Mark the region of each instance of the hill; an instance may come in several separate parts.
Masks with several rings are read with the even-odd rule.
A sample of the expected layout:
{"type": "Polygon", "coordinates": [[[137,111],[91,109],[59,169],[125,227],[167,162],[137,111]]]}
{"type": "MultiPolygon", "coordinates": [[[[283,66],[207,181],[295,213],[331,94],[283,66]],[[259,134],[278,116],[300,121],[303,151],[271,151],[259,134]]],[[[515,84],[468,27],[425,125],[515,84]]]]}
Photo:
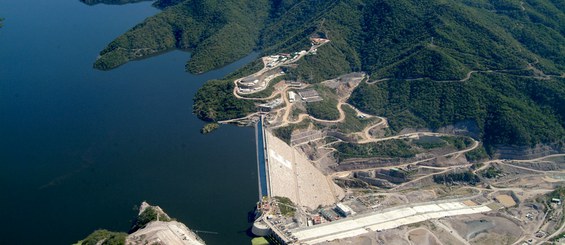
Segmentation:
{"type": "Polygon", "coordinates": [[[406,1],[377,1],[367,6],[367,11],[382,13],[378,15],[366,15],[365,23],[367,36],[361,50],[365,70],[370,71],[375,79],[392,78],[372,85],[364,85],[354,92],[350,102],[366,111],[389,117],[394,129],[399,130],[408,127],[428,127],[434,129],[461,121],[471,121],[477,123],[482,133],[486,145],[509,144],[523,144],[532,146],[539,143],[563,140],[564,128],[565,79],[559,77],[565,70],[565,63],[562,58],[565,53],[564,25],[565,17],[563,10],[557,1],[527,1],[522,4],[505,1],[446,3],[435,1],[431,4],[406,1]]]}
{"type": "Polygon", "coordinates": [[[156,2],[157,5],[166,6],[162,12],[146,20],[112,42],[100,53],[100,57],[95,62],[94,67],[103,70],[112,69],[131,60],[167,51],[173,49],[191,49],[193,58],[187,63],[187,69],[194,73],[200,73],[208,70],[226,65],[251,52],[255,46],[261,26],[255,25],[264,21],[266,10],[266,0],[254,1],[241,1],[231,0],[227,1],[211,0],[204,1],[187,1],[171,6],[175,1],[163,2],[156,2]]]}
{"type": "MultiPolygon", "coordinates": [[[[260,50],[265,54],[300,50],[309,46],[308,37],[324,37],[332,41],[323,46],[315,56],[308,56],[298,62],[296,68],[288,69],[286,78],[316,83],[353,71],[366,71],[371,77],[372,82],[362,84],[352,95],[349,102],[364,111],[388,117],[392,128],[397,131],[407,128],[437,128],[459,122],[470,122],[477,125],[485,145],[512,144],[533,146],[537,144],[563,141],[565,134],[565,27],[565,4],[558,0],[531,0],[519,2],[502,0],[462,1],[431,0],[423,1],[394,0],[313,0],[238,1],[174,1],[159,14],[148,19],[114,41],[103,51],[94,66],[101,69],[110,69],[131,60],[175,48],[191,49],[193,56],[186,66],[190,72],[203,72],[220,67],[241,57],[253,49],[260,50]]],[[[199,94],[216,94],[211,99],[196,95],[194,110],[200,118],[212,121],[226,119],[253,110],[253,103],[239,102],[228,92],[231,79],[206,83],[199,94]]]]}

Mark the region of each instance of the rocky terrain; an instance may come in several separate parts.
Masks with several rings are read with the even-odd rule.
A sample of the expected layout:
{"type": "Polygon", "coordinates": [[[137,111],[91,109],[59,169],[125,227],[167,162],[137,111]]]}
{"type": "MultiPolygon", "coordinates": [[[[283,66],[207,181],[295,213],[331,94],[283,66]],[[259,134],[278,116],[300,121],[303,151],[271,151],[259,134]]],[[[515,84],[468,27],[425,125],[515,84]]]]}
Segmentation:
{"type": "Polygon", "coordinates": [[[146,202],[142,202],[138,215],[132,226],[129,234],[121,232],[113,232],[105,230],[98,230],[79,242],[75,245],[109,245],[117,244],[138,245],[142,244],[147,245],[167,244],[168,245],[202,245],[206,243],[195,233],[182,223],[174,220],[170,217],[158,206],[154,206],[150,205],[146,202]]]}

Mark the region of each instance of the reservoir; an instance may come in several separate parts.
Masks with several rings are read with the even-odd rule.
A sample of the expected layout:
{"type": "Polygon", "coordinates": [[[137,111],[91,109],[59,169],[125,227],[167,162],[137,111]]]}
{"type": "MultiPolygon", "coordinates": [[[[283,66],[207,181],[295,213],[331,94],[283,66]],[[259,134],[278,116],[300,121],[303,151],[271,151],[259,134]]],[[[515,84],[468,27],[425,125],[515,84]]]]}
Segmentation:
{"type": "Polygon", "coordinates": [[[159,12],[150,2],[122,5],[102,5],[88,6],[76,0],[35,1],[31,0],[0,0],[0,17],[6,18],[0,31],[0,215],[2,219],[0,244],[72,244],[99,228],[126,232],[137,212],[134,208],[143,200],[162,207],[168,214],[194,230],[217,232],[198,234],[209,244],[250,244],[246,231],[250,226],[247,217],[257,201],[257,172],[254,128],[223,127],[209,135],[200,135],[199,130],[204,124],[192,114],[192,99],[198,88],[207,80],[220,78],[253,60],[253,54],[226,67],[200,75],[192,75],[184,71],[184,65],[191,55],[187,52],[174,51],[158,56],[129,63],[114,70],[105,72],[92,69],[92,64],[101,50],[115,38],[146,18],[159,12]]]}

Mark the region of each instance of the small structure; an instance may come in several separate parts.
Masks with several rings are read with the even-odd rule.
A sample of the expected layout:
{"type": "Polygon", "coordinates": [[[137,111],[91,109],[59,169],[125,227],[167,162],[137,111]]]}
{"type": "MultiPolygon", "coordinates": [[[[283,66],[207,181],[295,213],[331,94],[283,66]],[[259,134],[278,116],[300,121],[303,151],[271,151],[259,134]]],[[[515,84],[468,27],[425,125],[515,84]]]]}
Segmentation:
{"type": "Polygon", "coordinates": [[[561,205],[561,200],[557,198],[552,198],[551,202],[554,203],[558,204],[556,205],[561,205]]]}
{"type": "Polygon", "coordinates": [[[308,102],[306,103],[313,102],[322,101],[323,99],[318,93],[316,90],[312,89],[306,89],[308,90],[303,90],[298,92],[298,93],[301,97],[303,101],[308,102]]]}
{"type": "Polygon", "coordinates": [[[342,216],[346,217],[351,215],[355,213],[350,207],[342,203],[337,203],[336,207],[336,211],[342,215],[342,216]]]}
{"type": "Polygon", "coordinates": [[[286,84],[291,87],[301,87],[302,85],[302,83],[298,81],[294,80],[286,80],[286,84]]]}
{"type": "Polygon", "coordinates": [[[338,219],[338,217],[332,212],[328,210],[322,209],[320,212],[321,215],[327,220],[331,222],[332,221],[334,221],[338,219]]]}
{"type": "Polygon", "coordinates": [[[296,98],[296,93],[292,91],[289,91],[288,94],[289,98],[289,102],[291,103],[295,102],[296,98]]]}
{"type": "Polygon", "coordinates": [[[322,138],[327,137],[325,133],[319,130],[307,130],[305,131],[301,131],[295,132],[291,134],[291,145],[297,145],[322,139],[322,138]]]}
{"type": "Polygon", "coordinates": [[[320,45],[329,41],[328,39],[318,38],[311,38],[312,45],[320,45]]]}
{"type": "Polygon", "coordinates": [[[258,106],[260,110],[260,111],[265,112],[269,112],[273,109],[277,107],[283,103],[283,100],[280,98],[278,98],[274,100],[263,104],[261,104],[258,106]]]}
{"type": "Polygon", "coordinates": [[[256,220],[253,224],[251,232],[255,235],[265,237],[271,234],[271,230],[267,224],[261,220],[256,220]]]}
{"type": "Polygon", "coordinates": [[[260,87],[261,87],[260,79],[254,76],[251,76],[244,78],[238,82],[239,87],[241,92],[247,91],[251,91],[255,90],[260,87]]]}
{"type": "Polygon", "coordinates": [[[322,220],[321,221],[321,216],[317,215],[316,215],[312,217],[313,224],[316,225],[321,224],[322,220]]]}
{"type": "Polygon", "coordinates": [[[308,219],[307,222],[307,226],[313,226],[313,221],[310,219],[308,219]]]}

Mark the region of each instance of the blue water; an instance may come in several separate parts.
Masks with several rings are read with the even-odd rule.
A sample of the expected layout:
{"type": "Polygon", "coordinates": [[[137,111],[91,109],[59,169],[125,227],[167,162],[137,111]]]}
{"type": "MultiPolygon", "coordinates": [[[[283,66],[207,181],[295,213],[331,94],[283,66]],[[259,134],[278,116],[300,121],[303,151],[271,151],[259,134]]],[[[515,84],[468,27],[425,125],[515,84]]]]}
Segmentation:
{"type": "Polygon", "coordinates": [[[262,196],[268,196],[268,190],[266,170],[265,146],[264,142],[263,125],[263,120],[261,119],[257,124],[256,128],[257,142],[257,157],[259,173],[259,187],[261,195],[262,196]]]}
{"type": "Polygon", "coordinates": [[[255,56],[251,55],[227,67],[201,75],[192,75],[184,72],[184,65],[190,54],[176,51],[141,61],[132,62],[109,72],[98,71],[91,68],[98,52],[117,36],[158,11],[150,6],[150,2],[118,6],[97,5],[88,7],[77,0],[34,1],[30,0],[0,0],[0,16],[6,19],[0,33],[0,214],[2,220],[0,244],[71,244],[99,228],[121,231],[127,231],[136,212],[133,208],[143,200],[159,205],[172,216],[195,230],[218,231],[219,235],[201,234],[208,244],[249,244],[245,231],[248,227],[247,214],[257,201],[257,168],[253,129],[226,126],[206,137],[198,132],[203,124],[191,112],[193,94],[207,80],[221,77],[251,61],[255,56]]]}

